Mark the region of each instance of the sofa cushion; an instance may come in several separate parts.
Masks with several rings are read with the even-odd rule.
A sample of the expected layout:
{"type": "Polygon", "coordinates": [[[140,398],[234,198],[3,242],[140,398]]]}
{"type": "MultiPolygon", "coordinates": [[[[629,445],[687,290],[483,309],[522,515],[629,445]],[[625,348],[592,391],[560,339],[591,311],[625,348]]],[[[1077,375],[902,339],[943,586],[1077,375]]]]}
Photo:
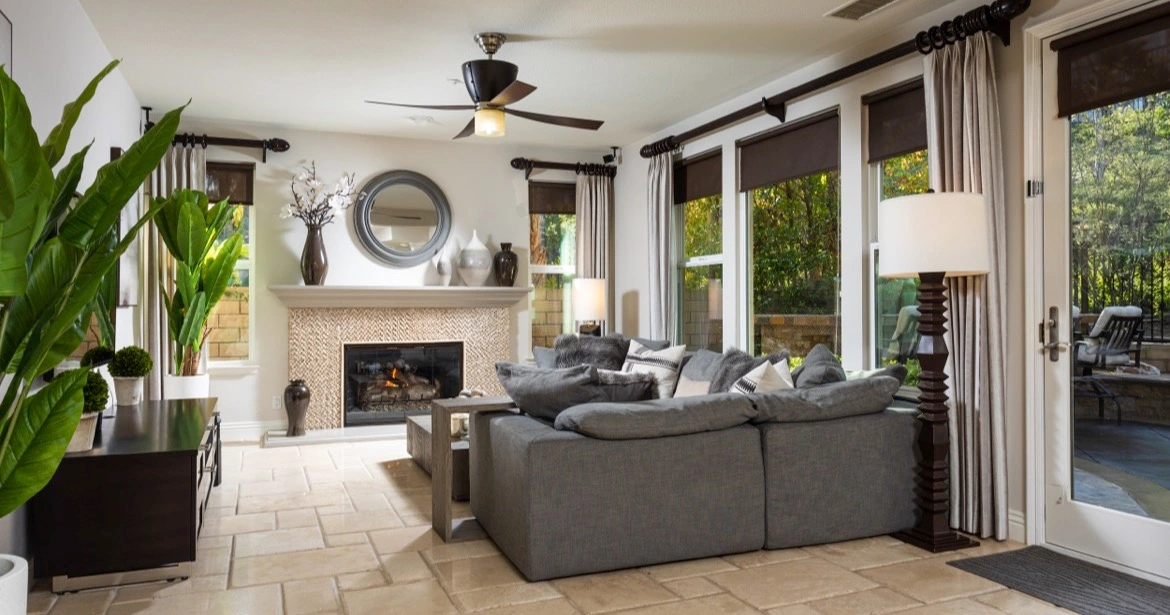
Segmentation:
{"type": "Polygon", "coordinates": [[[600,369],[621,370],[626,357],[628,344],[623,338],[611,337],[579,336],[571,334],[558,336],[554,344],[557,368],[565,368],[583,365],[591,365],[600,369]]]}
{"type": "Polygon", "coordinates": [[[533,347],[533,357],[536,366],[541,368],[552,369],[557,367],[556,362],[556,353],[554,349],[545,347],[533,347]]]}
{"type": "Polygon", "coordinates": [[[881,376],[887,376],[892,377],[898,380],[900,384],[905,382],[908,371],[905,365],[899,364],[891,364],[878,369],[853,371],[846,371],[846,379],[851,380],[881,376]]]}
{"type": "Polygon", "coordinates": [[[734,383],[752,370],[757,368],[765,362],[775,363],[789,358],[789,354],[786,350],[775,353],[766,357],[756,357],[734,348],[724,353],[712,382],[710,392],[715,393],[728,392],[734,383]]]}
{"type": "Polygon", "coordinates": [[[696,397],[661,399],[629,403],[588,403],[569,408],[558,415],[554,425],[557,430],[577,432],[598,439],[617,440],[664,437],[721,430],[745,423],[756,417],[756,411],[751,401],[743,395],[722,394],[696,397]]]}
{"type": "Polygon", "coordinates": [[[796,388],[805,388],[847,380],[845,372],[840,362],[828,347],[822,344],[818,344],[808,354],[801,365],[792,372],[796,388]]]}
{"type": "Polygon", "coordinates": [[[507,393],[522,411],[533,416],[552,420],[564,409],[577,404],[600,400],[601,391],[593,386],[599,379],[597,368],[587,365],[556,369],[548,369],[521,365],[505,362],[496,363],[497,377],[507,393]]]}
{"type": "Polygon", "coordinates": [[[880,412],[891,404],[901,384],[894,378],[883,375],[869,378],[833,383],[823,386],[785,390],[748,396],[757,411],[756,422],[799,422],[828,420],[880,412]]]}
{"type": "Polygon", "coordinates": [[[633,339],[622,368],[622,372],[633,373],[644,373],[653,375],[657,380],[657,398],[669,398],[673,397],[682,365],[682,360],[685,353],[685,346],[681,345],[658,351],[654,351],[633,339]]]}

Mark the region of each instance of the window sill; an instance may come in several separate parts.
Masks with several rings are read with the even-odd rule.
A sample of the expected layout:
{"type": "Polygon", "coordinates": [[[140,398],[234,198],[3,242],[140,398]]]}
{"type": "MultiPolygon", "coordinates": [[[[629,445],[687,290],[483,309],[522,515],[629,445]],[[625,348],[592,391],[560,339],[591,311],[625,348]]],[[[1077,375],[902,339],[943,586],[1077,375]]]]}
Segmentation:
{"type": "Polygon", "coordinates": [[[242,377],[257,374],[259,371],[259,366],[255,364],[236,362],[210,362],[208,366],[208,372],[211,377],[242,377]]]}

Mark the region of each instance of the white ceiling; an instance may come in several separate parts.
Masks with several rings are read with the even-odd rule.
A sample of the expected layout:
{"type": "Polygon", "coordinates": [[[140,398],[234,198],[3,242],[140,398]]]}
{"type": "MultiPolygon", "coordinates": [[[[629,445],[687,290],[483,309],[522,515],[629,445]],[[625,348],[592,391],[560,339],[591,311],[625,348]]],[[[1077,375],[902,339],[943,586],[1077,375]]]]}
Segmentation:
{"type": "Polygon", "coordinates": [[[420,111],[363,104],[363,99],[430,104],[467,104],[466,89],[447,80],[460,77],[461,62],[483,57],[472,36],[479,31],[500,31],[510,36],[497,57],[520,66],[519,78],[540,88],[514,107],[522,110],[603,120],[607,123],[597,132],[547,126],[509,117],[506,139],[517,143],[572,147],[599,147],[629,143],[880,32],[945,3],[934,0],[903,0],[859,22],[823,17],[843,0],[154,0],[80,0],[112,54],[125,60],[121,67],[142,104],[165,110],[193,99],[188,116],[318,130],[450,140],[470,118],[470,112],[420,111]],[[433,116],[437,125],[416,126],[406,118],[419,114],[433,116]]]}

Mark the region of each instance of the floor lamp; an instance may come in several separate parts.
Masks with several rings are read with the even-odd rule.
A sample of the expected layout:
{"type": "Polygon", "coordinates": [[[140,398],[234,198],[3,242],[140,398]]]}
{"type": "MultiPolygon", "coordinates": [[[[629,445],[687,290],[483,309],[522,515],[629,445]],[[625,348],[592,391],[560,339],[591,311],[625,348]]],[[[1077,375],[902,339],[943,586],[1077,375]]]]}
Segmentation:
{"type": "Polygon", "coordinates": [[[915,527],[894,537],[932,552],[950,551],[978,545],[950,528],[950,441],[945,368],[948,352],[943,335],[946,331],[945,278],[987,274],[989,267],[987,207],[981,194],[929,192],[885,200],[878,205],[879,276],[891,278],[920,278],[917,297],[921,314],[917,355],[921,365],[919,407],[918,462],[915,493],[919,512],[915,527]]]}

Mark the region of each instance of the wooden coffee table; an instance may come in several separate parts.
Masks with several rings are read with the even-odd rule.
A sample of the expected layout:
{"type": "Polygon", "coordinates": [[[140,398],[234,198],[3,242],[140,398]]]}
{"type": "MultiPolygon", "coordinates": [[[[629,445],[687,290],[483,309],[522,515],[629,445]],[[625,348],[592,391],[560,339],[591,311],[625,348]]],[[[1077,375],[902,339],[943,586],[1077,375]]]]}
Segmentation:
{"type": "Polygon", "coordinates": [[[464,398],[437,400],[431,402],[432,472],[432,524],[435,531],[446,543],[483,538],[485,534],[475,518],[453,519],[451,507],[452,497],[452,451],[450,430],[441,428],[450,425],[451,414],[516,410],[515,403],[507,396],[494,397],[464,398]]]}

